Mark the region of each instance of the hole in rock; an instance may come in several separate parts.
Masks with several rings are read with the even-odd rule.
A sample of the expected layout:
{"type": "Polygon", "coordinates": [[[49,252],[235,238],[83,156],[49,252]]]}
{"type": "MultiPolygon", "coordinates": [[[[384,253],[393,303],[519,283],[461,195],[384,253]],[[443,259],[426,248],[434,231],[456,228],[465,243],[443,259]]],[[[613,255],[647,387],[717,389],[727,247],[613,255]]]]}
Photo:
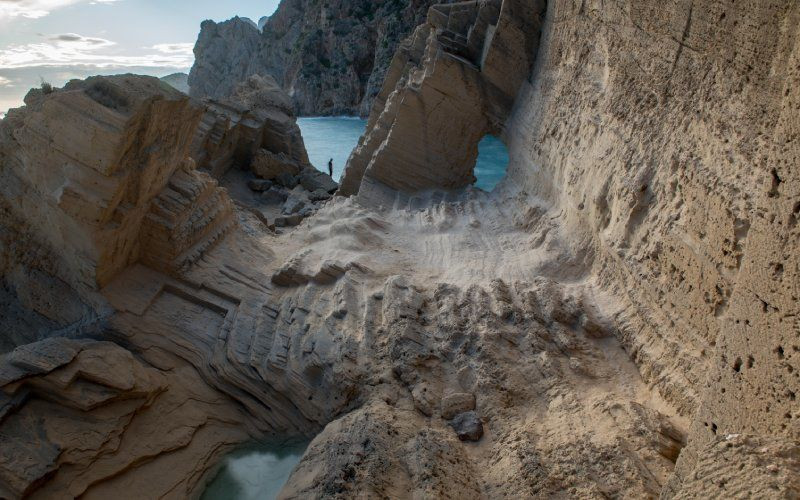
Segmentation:
{"type": "Polygon", "coordinates": [[[252,443],[244,446],[225,457],[216,473],[210,479],[201,498],[203,500],[256,500],[276,498],[288,479],[291,472],[300,460],[307,446],[306,442],[285,443],[280,444],[252,443]]]}
{"type": "Polygon", "coordinates": [[[298,118],[297,123],[301,131],[310,162],[316,169],[328,174],[328,163],[333,158],[333,179],[339,182],[350,154],[357,145],[360,138],[365,131],[367,121],[356,117],[339,116],[341,117],[306,117],[298,118]]]}
{"type": "Polygon", "coordinates": [[[482,139],[478,145],[479,152],[474,169],[474,175],[476,179],[475,186],[485,191],[492,191],[505,176],[509,161],[509,156],[508,151],[504,143],[499,139],[491,135],[487,135],[482,139]]]}

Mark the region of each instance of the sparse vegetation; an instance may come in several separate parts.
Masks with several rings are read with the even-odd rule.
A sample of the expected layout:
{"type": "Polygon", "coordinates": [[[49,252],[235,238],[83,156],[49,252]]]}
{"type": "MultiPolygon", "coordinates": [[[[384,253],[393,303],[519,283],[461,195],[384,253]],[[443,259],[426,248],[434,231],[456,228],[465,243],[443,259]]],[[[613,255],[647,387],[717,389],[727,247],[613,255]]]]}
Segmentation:
{"type": "Polygon", "coordinates": [[[50,83],[46,81],[41,77],[40,78],[40,87],[43,93],[45,94],[49,94],[53,93],[55,89],[54,88],[50,83]]]}

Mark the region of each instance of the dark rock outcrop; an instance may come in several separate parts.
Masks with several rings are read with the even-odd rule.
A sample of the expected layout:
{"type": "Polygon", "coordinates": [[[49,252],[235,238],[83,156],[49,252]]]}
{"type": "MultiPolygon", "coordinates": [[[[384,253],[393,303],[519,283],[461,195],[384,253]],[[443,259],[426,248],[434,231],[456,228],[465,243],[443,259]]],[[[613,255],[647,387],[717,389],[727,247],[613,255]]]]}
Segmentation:
{"type": "Polygon", "coordinates": [[[290,95],[299,115],[366,115],[382,84],[392,57],[398,45],[425,17],[428,7],[436,2],[429,0],[331,0],[324,2],[313,0],[283,0],[274,15],[265,20],[262,31],[248,19],[236,18],[220,23],[205,20],[195,47],[196,61],[189,78],[192,96],[219,98],[228,97],[238,85],[253,74],[272,75],[290,95]]]}
{"type": "Polygon", "coordinates": [[[452,427],[461,441],[479,441],[483,435],[484,432],[482,423],[480,419],[474,411],[468,411],[455,416],[450,423],[451,427],[452,427]]]}

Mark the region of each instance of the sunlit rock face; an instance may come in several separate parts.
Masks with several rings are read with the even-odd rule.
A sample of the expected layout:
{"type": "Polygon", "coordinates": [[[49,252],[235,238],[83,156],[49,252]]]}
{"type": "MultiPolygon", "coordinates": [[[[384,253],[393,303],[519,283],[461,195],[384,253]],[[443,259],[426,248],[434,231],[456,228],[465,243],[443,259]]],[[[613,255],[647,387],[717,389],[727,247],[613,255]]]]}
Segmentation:
{"type": "MultiPolygon", "coordinates": [[[[122,490],[138,497],[196,498],[223,455],[246,441],[274,437],[314,437],[281,494],[285,498],[707,497],[797,497],[798,292],[798,115],[800,6],[790,2],[719,3],[593,2],[503,0],[437,6],[398,54],[354,162],[342,195],[320,203],[293,227],[273,228],[258,214],[217,185],[213,165],[188,160],[207,131],[199,123],[207,109],[152,79],[127,76],[79,81],[51,94],[31,93],[28,107],[10,112],[0,130],[4,323],[11,326],[0,361],[0,496],[108,498],[122,490]],[[469,188],[469,150],[486,132],[501,136],[510,150],[508,176],[492,194],[469,188]],[[450,96],[460,96],[478,108],[455,109],[450,96]]],[[[225,132],[252,125],[260,144],[281,144],[281,134],[242,113],[225,132]]],[[[291,205],[310,182],[284,168],[281,182],[293,183],[291,205]]],[[[257,170],[273,173],[272,157],[260,153],[257,170]]],[[[220,168],[235,172],[226,155],[220,168]]],[[[282,95],[267,92],[280,109],[282,95]]]]}
{"type": "Polygon", "coordinates": [[[348,162],[340,192],[343,196],[359,193],[363,203],[373,203],[386,188],[408,192],[437,188],[456,189],[471,185],[475,180],[473,173],[480,140],[487,134],[502,136],[505,132],[505,124],[521,84],[529,75],[539,41],[540,23],[545,7],[545,2],[502,2],[498,1],[465,2],[432,6],[426,23],[418,28],[410,39],[403,43],[395,56],[383,87],[372,108],[368,129],[348,162]]]}
{"type": "Polygon", "coordinates": [[[2,124],[2,151],[3,200],[13,215],[26,221],[24,232],[34,232],[40,241],[56,254],[60,278],[73,286],[95,288],[108,282],[117,273],[137,260],[139,229],[152,201],[187,157],[188,141],[194,132],[199,116],[186,96],[155,79],[130,75],[71,82],[62,90],[46,95],[41,91],[32,91],[26,98],[26,107],[21,110],[12,110],[2,124]]]}
{"type": "MultiPolygon", "coordinates": [[[[591,277],[613,299],[619,327],[618,336],[648,385],[692,421],[688,448],[683,451],[665,496],[702,491],[698,482],[716,481],[725,494],[760,496],[742,482],[732,485],[733,470],[721,471],[713,481],[708,474],[711,461],[724,462],[723,445],[714,445],[735,435],[756,435],[752,443],[774,438],[792,443],[800,437],[796,397],[799,387],[797,339],[798,230],[799,86],[800,39],[796,29],[800,8],[795,2],[716,3],[678,2],[668,9],[660,2],[574,3],[549,1],[536,68],[518,96],[516,110],[507,126],[511,154],[510,181],[545,202],[564,228],[593,253],[591,277]]],[[[741,478],[756,473],[743,457],[741,478]]],[[[796,491],[797,486],[783,484],[779,491],[796,491]]],[[[738,449],[759,445],[736,441],[738,449]]]]}

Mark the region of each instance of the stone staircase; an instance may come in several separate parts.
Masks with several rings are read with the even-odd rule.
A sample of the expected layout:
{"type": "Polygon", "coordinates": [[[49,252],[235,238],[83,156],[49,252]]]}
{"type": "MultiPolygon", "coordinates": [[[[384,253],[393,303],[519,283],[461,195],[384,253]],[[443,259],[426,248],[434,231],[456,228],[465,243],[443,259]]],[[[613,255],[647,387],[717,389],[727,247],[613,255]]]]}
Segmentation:
{"type": "Polygon", "coordinates": [[[217,182],[207,174],[195,171],[178,170],[173,176],[166,187],[153,202],[142,227],[141,261],[146,265],[160,271],[174,274],[184,271],[197,261],[232,229],[236,226],[232,203],[226,192],[218,187],[217,182]]]}

